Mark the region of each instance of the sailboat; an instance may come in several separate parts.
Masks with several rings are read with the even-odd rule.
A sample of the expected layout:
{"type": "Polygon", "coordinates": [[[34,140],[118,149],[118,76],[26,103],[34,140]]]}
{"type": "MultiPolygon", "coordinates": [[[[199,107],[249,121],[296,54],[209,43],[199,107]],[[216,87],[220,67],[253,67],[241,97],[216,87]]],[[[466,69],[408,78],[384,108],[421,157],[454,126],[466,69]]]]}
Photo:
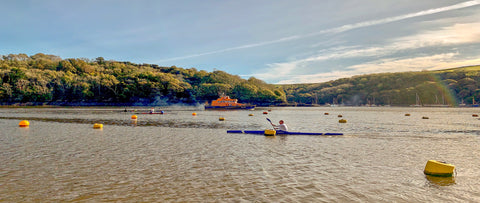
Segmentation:
{"type": "Polygon", "coordinates": [[[422,106],[421,103],[420,98],[417,92],[416,95],[416,104],[413,105],[413,104],[409,106],[416,107],[421,107],[422,106]]]}
{"type": "Polygon", "coordinates": [[[443,95],[442,96],[442,100],[441,104],[436,94],[435,96],[435,104],[426,104],[423,106],[432,107],[449,107],[452,105],[446,104],[445,103],[445,99],[443,95]]]}

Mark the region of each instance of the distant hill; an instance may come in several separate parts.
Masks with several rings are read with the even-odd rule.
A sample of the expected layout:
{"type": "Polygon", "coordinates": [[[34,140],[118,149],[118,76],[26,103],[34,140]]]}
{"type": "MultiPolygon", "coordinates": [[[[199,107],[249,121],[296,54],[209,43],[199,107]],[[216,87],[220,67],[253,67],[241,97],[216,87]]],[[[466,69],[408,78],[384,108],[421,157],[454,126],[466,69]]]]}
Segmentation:
{"type": "Polygon", "coordinates": [[[153,64],[139,64],[107,60],[102,57],[94,59],[77,58],[63,59],[57,56],[39,53],[31,56],[24,54],[12,54],[0,56],[0,104],[5,105],[139,105],[157,105],[182,104],[195,105],[216,99],[221,94],[225,94],[242,102],[263,106],[274,105],[326,105],[330,104],[347,105],[384,105],[407,106],[416,104],[426,106],[447,106],[470,105],[480,100],[480,66],[473,66],[434,71],[371,74],[351,77],[323,83],[307,84],[273,85],[252,77],[246,80],[222,71],[207,72],[193,68],[186,69],[173,66],[163,67],[153,64]]]}
{"type": "Polygon", "coordinates": [[[412,105],[433,106],[449,106],[470,105],[476,102],[480,102],[480,66],[464,67],[433,71],[386,73],[362,75],[340,79],[328,82],[311,84],[302,84],[280,85],[286,92],[288,102],[297,104],[314,105],[336,104],[340,105],[383,105],[406,106],[412,105]]]}

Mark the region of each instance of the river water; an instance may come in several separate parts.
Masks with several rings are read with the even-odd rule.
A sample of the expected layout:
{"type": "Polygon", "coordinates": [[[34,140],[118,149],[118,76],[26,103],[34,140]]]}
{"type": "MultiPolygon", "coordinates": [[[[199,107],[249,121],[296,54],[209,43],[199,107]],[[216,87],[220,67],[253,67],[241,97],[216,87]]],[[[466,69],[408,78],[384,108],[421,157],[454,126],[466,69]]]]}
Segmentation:
{"type": "Polygon", "coordinates": [[[266,108],[253,111],[209,111],[188,107],[163,107],[165,114],[146,115],[140,113],[149,110],[139,108],[132,112],[123,112],[124,108],[0,108],[0,202],[91,202],[108,201],[133,202],[480,202],[480,120],[475,115],[480,112],[480,108],[414,108],[386,107],[352,107],[266,108]],[[291,131],[314,132],[342,132],[343,136],[269,136],[245,134],[227,134],[226,130],[261,130],[271,128],[266,118],[276,122],[283,118],[291,131]],[[452,178],[440,178],[423,175],[426,162],[432,159],[446,162],[456,166],[456,175],[452,178]],[[21,129],[18,125],[21,120],[29,120],[30,127],[21,129]],[[104,123],[103,129],[93,129],[93,123],[104,123]],[[139,116],[136,121],[131,119],[132,114],[139,116]],[[346,119],[347,123],[339,123],[339,119],[346,119]]]}

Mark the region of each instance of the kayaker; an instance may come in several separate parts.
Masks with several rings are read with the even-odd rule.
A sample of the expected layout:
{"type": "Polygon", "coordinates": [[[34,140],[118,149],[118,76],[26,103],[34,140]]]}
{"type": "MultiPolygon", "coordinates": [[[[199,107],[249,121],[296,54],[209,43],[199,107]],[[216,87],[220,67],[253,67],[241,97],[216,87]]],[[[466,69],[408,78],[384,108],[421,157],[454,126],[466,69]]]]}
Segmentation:
{"type": "Polygon", "coordinates": [[[282,119],[281,121],[280,119],[279,124],[280,125],[273,125],[275,129],[275,130],[288,131],[288,127],[287,126],[282,119]]]}

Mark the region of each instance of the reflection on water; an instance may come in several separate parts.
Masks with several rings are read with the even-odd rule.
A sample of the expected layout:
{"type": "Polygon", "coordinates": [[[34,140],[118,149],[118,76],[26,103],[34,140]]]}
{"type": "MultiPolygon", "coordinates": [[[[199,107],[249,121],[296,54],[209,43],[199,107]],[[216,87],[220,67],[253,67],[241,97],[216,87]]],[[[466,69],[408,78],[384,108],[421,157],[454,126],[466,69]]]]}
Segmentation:
{"type": "Polygon", "coordinates": [[[480,150],[480,121],[471,116],[474,109],[434,108],[272,108],[268,115],[262,115],[262,109],[255,111],[234,111],[230,112],[175,109],[164,109],[165,115],[148,115],[138,114],[138,120],[131,120],[132,112],[126,113],[114,108],[76,108],[34,109],[0,109],[0,201],[11,202],[100,202],[107,201],[130,202],[445,202],[480,201],[478,178],[480,150]],[[242,134],[227,134],[225,130],[261,130],[271,128],[266,116],[274,122],[283,119],[294,131],[315,132],[343,132],[345,136],[266,136],[242,134]],[[423,172],[426,160],[444,160],[455,165],[458,173],[455,177],[447,178],[425,176],[423,172]],[[18,128],[19,120],[30,120],[30,128],[18,128]],[[104,123],[103,130],[92,129],[93,123],[104,123]],[[349,121],[344,124],[338,123],[338,114],[349,121]],[[226,117],[225,121],[219,121],[219,116],[226,117]],[[428,121],[421,118],[428,115],[428,121]],[[405,113],[412,114],[406,118],[405,113]]]}
{"type": "Polygon", "coordinates": [[[454,176],[446,177],[433,176],[429,175],[425,175],[426,179],[432,184],[440,186],[447,186],[455,184],[455,178],[454,176]]]}

